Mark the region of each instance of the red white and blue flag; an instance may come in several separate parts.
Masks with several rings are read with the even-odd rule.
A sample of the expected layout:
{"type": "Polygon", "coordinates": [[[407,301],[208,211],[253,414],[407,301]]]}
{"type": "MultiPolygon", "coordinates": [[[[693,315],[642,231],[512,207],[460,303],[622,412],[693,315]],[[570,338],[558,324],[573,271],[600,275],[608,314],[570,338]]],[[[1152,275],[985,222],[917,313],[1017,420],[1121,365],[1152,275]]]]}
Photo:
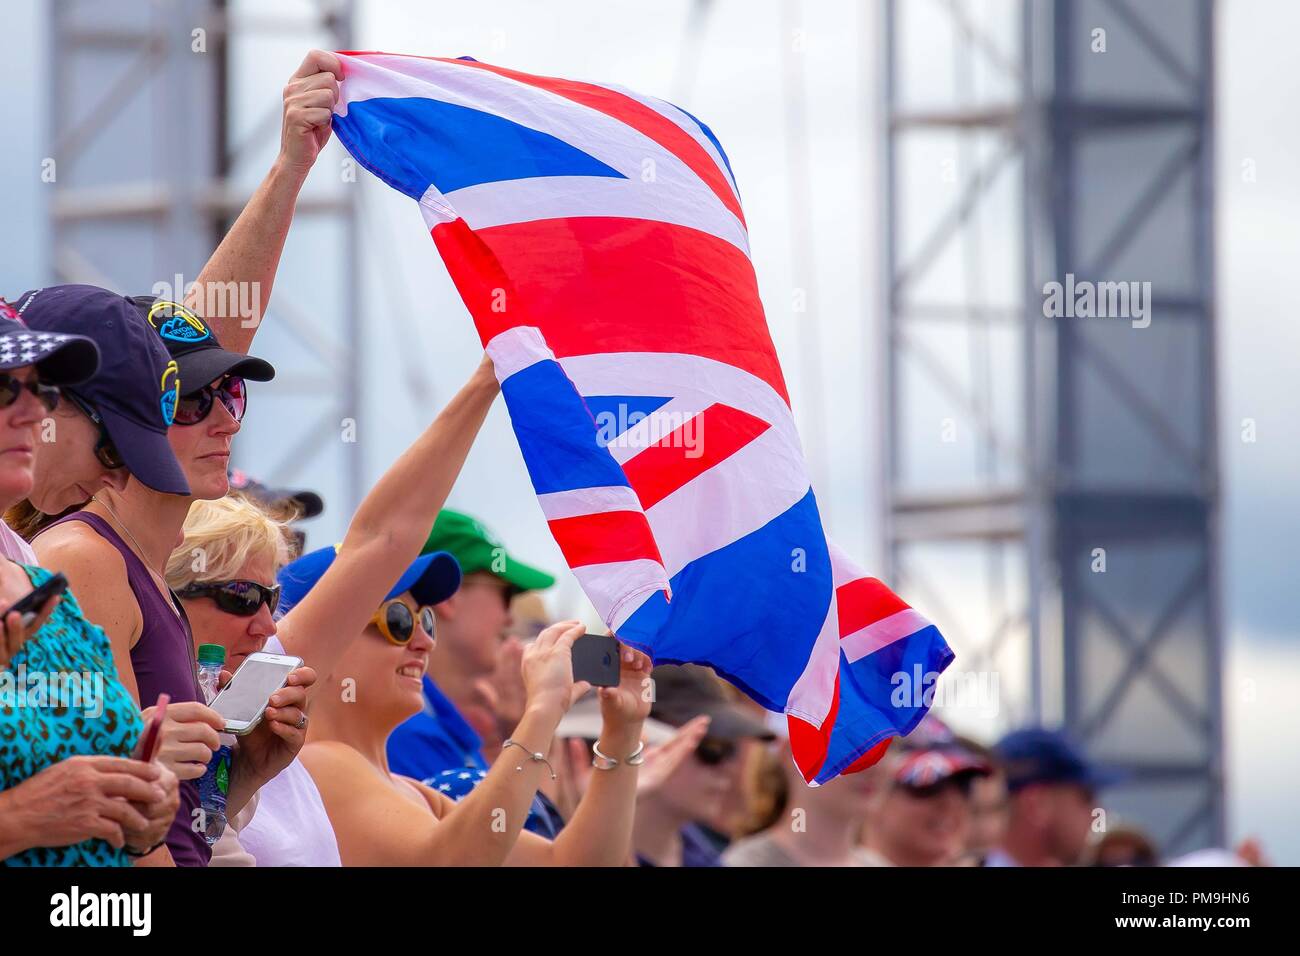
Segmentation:
{"type": "Polygon", "coordinates": [[[359,163],[416,202],[493,362],[528,471],[555,540],[592,603],[619,638],[662,662],[706,663],[764,706],[787,715],[794,759],[810,784],[871,765],[895,735],[908,733],[923,717],[930,699],[899,692],[899,675],[941,673],[953,656],[937,629],[876,579],[868,577],[826,539],[758,291],[738,188],[722,145],[707,127],[679,107],[626,89],[526,74],[470,60],[355,52],[342,56],[344,76],[333,129],[359,163]]]}

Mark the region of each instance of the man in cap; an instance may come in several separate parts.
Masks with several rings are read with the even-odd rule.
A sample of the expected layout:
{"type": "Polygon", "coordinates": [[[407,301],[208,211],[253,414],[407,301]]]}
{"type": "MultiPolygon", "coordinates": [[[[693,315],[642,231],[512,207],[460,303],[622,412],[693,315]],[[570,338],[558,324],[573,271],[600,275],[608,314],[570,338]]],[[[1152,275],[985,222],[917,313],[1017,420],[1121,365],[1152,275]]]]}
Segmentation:
{"type": "Polygon", "coordinates": [[[991,768],[985,761],[953,743],[939,743],[901,753],[894,764],[891,783],[880,804],[870,815],[867,831],[867,850],[876,866],[942,866],[956,864],[966,853],[972,819],[970,797],[972,781],[990,774],[991,768]]]}
{"type": "Polygon", "coordinates": [[[1061,866],[1079,863],[1087,844],[1098,791],[1123,779],[1120,773],[1091,764],[1065,734],[1043,728],[1028,728],[1011,732],[994,747],[1005,774],[1010,803],[1010,815],[1002,845],[991,852],[985,861],[986,866],[1061,866]]]}
{"type": "Polygon", "coordinates": [[[425,708],[397,728],[388,740],[388,757],[392,772],[423,780],[448,769],[487,768],[482,737],[466,714],[484,706],[478,686],[495,672],[500,645],[511,626],[510,601],[518,593],[549,588],[556,579],[510,555],[498,539],[474,518],[449,509],[441,510],[422,552],[445,551],[456,557],[464,577],[456,594],[435,606],[436,638],[424,683],[425,708]]]}
{"type": "Polygon", "coordinates": [[[700,822],[715,820],[728,797],[739,784],[743,745],[755,740],[772,740],[775,736],[765,723],[729,699],[711,670],[697,665],[660,665],[652,671],[654,698],[650,717],[677,728],[702,715],[710,719],[706,735],[660,787],[638,795],[633,841],[639,865],[702,867],[721,866],[718,847],[700,822]]]}

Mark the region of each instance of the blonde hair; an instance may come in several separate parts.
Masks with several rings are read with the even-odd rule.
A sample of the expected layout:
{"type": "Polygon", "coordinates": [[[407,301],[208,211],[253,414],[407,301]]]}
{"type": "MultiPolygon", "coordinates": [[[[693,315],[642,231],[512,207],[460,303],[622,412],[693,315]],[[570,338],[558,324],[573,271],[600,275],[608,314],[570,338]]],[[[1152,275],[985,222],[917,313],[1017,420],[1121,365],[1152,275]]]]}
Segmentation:
{"type": "Polygon", "coordinates": [[[166,581],[172,589],[179,590],[193,583],[228,580],[235,577],[248,561],[260,557],[269,558],[275,571],[288,562],[289,540],[286,534],[286,525],[253,501],[240,495],[229,495],[218,500],[199,500],[192,504],[183,527],[183,541],[171,554],[166,566],[166,581]]]}

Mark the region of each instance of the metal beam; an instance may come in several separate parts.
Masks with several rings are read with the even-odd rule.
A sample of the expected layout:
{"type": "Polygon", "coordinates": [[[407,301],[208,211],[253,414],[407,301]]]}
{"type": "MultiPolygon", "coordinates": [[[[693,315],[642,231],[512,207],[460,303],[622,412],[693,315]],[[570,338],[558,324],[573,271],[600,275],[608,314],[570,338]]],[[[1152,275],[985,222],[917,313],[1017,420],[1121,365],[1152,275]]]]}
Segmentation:
{"type": "Polygon", "coordinates": [[[900,79],[928,66],[935,35],[911,36],[897,0],[887,0],[883,14],[883,256],[885,289],[881,343],[885,552],[899,581],[962,647],[979,648],[956,666],[986,666],[1023,631],[1027,642],[1026,699],[1004,702],[1004,711],[1051,723],[1054,703],[1068,726],[1099,747],[1099,729],[1138,685],[1154,687],[1157,704],[1199,737],[1206,759],[1172,765],[1161,752],[1097,754],[1135,770],[1132,782],[1114,795],[1120,803],[1161,782],[1185,781],[1198,796],[1188,819],[1145,820],[1177,851],[1192,834],[1221,838],[1223,831],[1220,608],[1217,542],[1218,487],[1213,376],[1212,0],[1198,0],[1179,11],[1194,18],[1183,31],[1156,29],[1131,0],[1110,0],[1087,9],[1130,42],[1112,45],[1103,73],[1163,70],[1186,95],[1156,100],[1136,81],[1124,94],[1088,85],[1100,73],[1079,44],[1081,7],[1073,0],[1023,0],[1018,30],[1019,61],[1011,61],[975,2],[915,0],[945,14],[955,59],[950,94],[912,102],[900,79]],[[1175,245],[1188,266],[1172,289],[1153,282],[1150,308],[1164,335],[1117,321],[1106,334],[1125,335],[1122,354],[1103,348],[1084,319],[1049,319],[1042,314],[1046,281],[1141,279],[1145,261],[1169,270],[1168,246],[1175,245]],[[969,143],[1000,141],[937,217],[909,204],[919,191],[908,179],[928,171],[898,162],[905,143],[941,131],[962,159],[979,154],[969,143]],[[983,253],[980,220],[998,169],[1018,159],[1021,171],[1016,222],[1021,258],[1017,302],[987,301],[993,270],[1012,265],[983,253]],[[985,563],[989,627],[950,607],[921,556],[949,553],[948,543],[985,563]],[[906,430],[912,396],[970,418],[975,448],[949,459],[906,430]],[[1083,153],[1120,143],[1127,147],[1124,175],[1144,182],[1103,234],[1083,215],[1110,190],[1103,164],[1083,161],[1083,153]],[[1115,576],[1080,574],[1094,548],[1105,548],[1119,561],[1149,561],[1152,572],[1178,589],[1111,599],[1115,576]],[[909,286],[953,246],[959,247],[957,302],[906,301],[909,286]],[[1176,627],[1204,682],[1191,688],[1175,682],[1158,666],[1156,651],[1176,627]],[[988,334],[1017,335],[1021,393],[1009,396],[993,371],[988,334]],[[1103,687],[1083,667],[1084,642],[1096,640],[1122,656],[1121,677],[1103,687]],[[973,80],[973,63],[1018,82],[1016,100],[982,98],[973,80]],[[1125,409],[1115,431],[1160,452],[1158,476],[1096,417],[1115,407],[1125,409]],[[1168,203],[1188,203],[1193,234],[1150,237],[1168,203]],[[1159,373],[1194,387],[1192,408],[1161,401],[1146,377],[1159,373]],[[1027,581],[1011,581],[1003,571],[1005,549],[1016,542],[1025,548],[1027,581]],[[923,470],[929,460],[961,461],[959,472],[923,470]],[[898,255],[903,235],[917,252],[904,263],[898,255]],[[1172,37],[1197,35],[1193,48],[1178,49],[1172,37]],[[1121,257],[1132,276],[1107,276],[1121,257]],[[991,646],[970,643],[980,632],[994,635],[991,646]],[[1105,623],[1083,631],[1085,614],[1105,623]],[[1187,132],[1171,151],[1169,133],[1187,132]],[[944,332],[965,347],[945,348],[944,332]],[[1024,613],[1009,596],[1026,594],[1024,613]],[[1174,572],[1193,557],[1193,573],[1174,572]]]}

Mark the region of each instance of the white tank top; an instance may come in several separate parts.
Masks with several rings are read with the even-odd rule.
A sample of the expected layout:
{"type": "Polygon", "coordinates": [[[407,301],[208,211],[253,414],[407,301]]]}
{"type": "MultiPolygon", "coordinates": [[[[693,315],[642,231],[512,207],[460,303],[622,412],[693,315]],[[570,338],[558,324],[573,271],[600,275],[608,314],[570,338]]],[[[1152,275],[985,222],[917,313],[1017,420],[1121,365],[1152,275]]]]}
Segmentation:
{"type": "MultiPolygon", "coordinates": [[[[279,866],[338,867],[342,865],[335,835],[314,780],[302,762],[296,758],[288,767],[260,788],[256,810],[251,821],[238,832],[239,843],[255,858],[258,867],[279,866]]],[[[285,650],[276,637],[271,637],[264,648],[267,653],[284,654],[285,650]]]]}

